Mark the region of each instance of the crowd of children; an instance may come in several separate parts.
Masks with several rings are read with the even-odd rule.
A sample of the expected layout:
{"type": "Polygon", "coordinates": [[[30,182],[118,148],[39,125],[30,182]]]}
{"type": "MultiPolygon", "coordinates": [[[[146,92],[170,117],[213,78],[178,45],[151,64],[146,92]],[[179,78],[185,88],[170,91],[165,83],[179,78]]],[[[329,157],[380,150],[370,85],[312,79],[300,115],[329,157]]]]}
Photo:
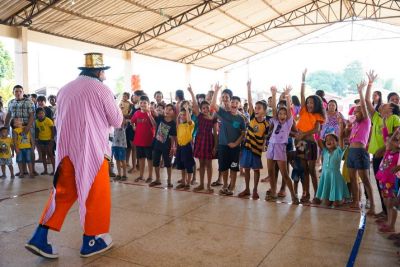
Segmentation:
{"type": "MultiPolygon", "coordinates": [[[[10,128],[6,126],[4,120],[0,129],[0,164],[2,172],[1,178],[6,179],[6,166],[8,166],[10,174],[10,178],[13,179],[17,176],[22,179],[28,174],[31,179],[40,174],[35,171],[35,163],[41,161],[43,164],[44,171],[40,175],[54,175],[55,161],[54,155],[55,145],[55,137],[56,133],[55,129],[54,120],[56,97],[52,95],[48,97],[52,104],[51,108],[46,106],[46,98],[42,96],[37,97],[36,93],[29,96],[24,94],[24,100],[28,100],[34,115],[34,122],[32,128],[27,127],[27,124],[23,122],[22,118],[12,118],[9,124],[10,128]],[[18,173],[14,174],[13,162],[12,159],[14,156],[19,169],[18,173]],[[48,173],[48,163],[52,164],[52,171],[48,173]],[[39,156],[38,160],[35,159],[35,148],[39,156]]],[[[0,101],[1,112],[3,113],[3,103],[0,101]]]]}
{"type": "MultiPolygon", "coordinates": [[[[270,87],[271,96],[268,101],[260,100],[253,103],[250,80],[247,84],[247,99],[245,103],[229,89],[223,89],[218,83],[208,93],[195,95],[190,85],[187,90],[192,99],[186,101],[182,90],[176,91],[176,102],[166,104],[160,91],[154,94],[154,103],[142,90],[123,94],[120,107],[125,119],[120,128],[115,128],[112,137],[112,155],[118,170],[113,180],[126,181],[128,173],[139,171],[134,181],[148,183],[150,187],[163,185],[159,168],[167,168],[167,188],[175,187],[171,176],[172,166],[181,171],[181,179],[175,184],[176,189],[189,190],[196,181],[196,174],[199,170],[199,185],[192,190],[196,192],[214,193],[213,187],[220,186],[219,195],[234,195],[238,171],[243,170],[245,189],[237,195],[241,198],[259,199],[259,182],[269,182],[270,186],[264,200],[273,201],[286,195],[285,188],[289,189],[292,204],[307,203],[336,207],[347,205],[349,209],[360,209],[360,188],[364,189],[367,200],[368,214],[375,216],[380,231],[386,233],[394,232],[397,215],[399,183],[400,121],[399,95],[391,92],[385,104],[380,92],[376,90],[371,98],[371,90],[377,75],[372,71],[367,73],[368,83],[361,81],[357,86],[359,100],[346,117],[339,112],[336,100],[325,100],[323,91],[306,97],[305,92],[307,70],[302,73],[300,99],[290,93],[294,91],[288,85],[278,97],[278,89],[274,86],[270,87]],[[373,155],[373,169],[383,211],[377,215],[373,191],[374,185],[370,181],[370,155],[373,155]],[[263,168],[262,157],[264,151],[267,159],[268,178],[260,180],[260,172],[263,168]],[[212,183],[213,170],[212,165],[213,159],[218,159],[218,179],[212,183]],[[282,178],[281,189],[277,188],[279,172],[282,178]],[[322,163],[319,176],[317,169],[319,159],[322,163]],[[251,174],[254,180],[252,193],[250,189],[251,174]],[[299,182],[303,188],[299,196],[299,182]],[[313,187],[310,191],[310,179],[313,187]],[[153,166],[155,175],[153,180],[153,166]]],[[[27,171],[30,176],[34,176],[32,150],[37,147],[43,161],[44,175],[48,174],[47,163],[51,163],[54,171],[54,150],[56,133],[53,121],[54,115],[50,118],[45,107],[41,106],[36,109],[35,138],[18,118],[11,121],[12,132],[10,137],[8,127],[0,128],[0,163],[4,179],[8,165],[11,178],[15,178],[11,160],[15,153],[19,169],[21,179],[27,171]]],[[[400,234],[395,234],[390,237],[396,239],[400,247],[400,234]]]]}

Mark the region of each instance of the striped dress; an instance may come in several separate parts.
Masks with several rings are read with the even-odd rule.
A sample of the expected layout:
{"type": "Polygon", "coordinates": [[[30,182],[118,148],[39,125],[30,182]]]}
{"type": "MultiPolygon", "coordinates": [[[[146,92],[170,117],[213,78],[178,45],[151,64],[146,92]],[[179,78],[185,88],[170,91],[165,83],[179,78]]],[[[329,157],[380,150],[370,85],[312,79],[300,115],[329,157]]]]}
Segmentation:
{"type": "MultiPolygon", "coordinates": [[[[92,185],[97,174],[106,157],[110,157],[111,153],[108,139],[111,127],[120,127],[123,119],[122,112],[114,100],[114,96],[109,88],[97,79],[85,76],[79,76],[78,78],[61,88],[57,96],[57,118],[56,122],[57,134],[56,169],[64,157],[68,157],[72,161],[75,171],[75,178],[78,197],[80,221],[83,228],[85,224],[86,207],[85,203],[92,185]]],[[[52,200],[49,208],[43,218],[43,223],[46,223],[53,213],[55,209],[56,190],[53,187],[52,194],[52,200]]]]}

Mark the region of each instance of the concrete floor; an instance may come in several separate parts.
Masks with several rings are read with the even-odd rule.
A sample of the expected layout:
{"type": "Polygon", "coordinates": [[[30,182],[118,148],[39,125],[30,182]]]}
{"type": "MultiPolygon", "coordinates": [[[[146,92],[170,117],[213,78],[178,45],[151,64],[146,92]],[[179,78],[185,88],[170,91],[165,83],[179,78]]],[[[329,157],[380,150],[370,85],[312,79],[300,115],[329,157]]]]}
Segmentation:
{"type": "MultiPolygon", "coordinates": [[[[0,266],[192,266],[345,266],[356,236],[360,219],[360,213],[347,210],[335,210],[321,207],[295,206],[284,203],[272,203],[263,201],[267,187],[265,183],[259,185],[260,200],[242,199],[235,197],[224,197],[213,194],[198,193],[159,188],[150,188],[144,183],[137,184],[133,182],[138,173],[128,176],[128,182],[112,182],[112,205],[111,232],[115,246],[105,254],[85,259],[79,257],[82,232],[79,225],[77,206],[73,206],[60,233],[51,232],[50,241],[57,246],[59,253],[59,260],[46,260],[38,257],[25,250],[24,245],[34,230],[48,196],[52,180],[51,176],[10,180],[0,180],[0,266]]],[[[367,225],[356,262],[356,266],[395,266],[399,264],[396,254],[397,250],[385,235],[379,234],[372,218],[367,218],[367,225]]],[[[243,178],[239,176],[236,194],[243,189],[243,178]]],[[[174,183],[180,178],[178,172],[173,170],[174,183]]],[[[166,170],[162,170],[162,178],[166,176],[166,170]]]]}

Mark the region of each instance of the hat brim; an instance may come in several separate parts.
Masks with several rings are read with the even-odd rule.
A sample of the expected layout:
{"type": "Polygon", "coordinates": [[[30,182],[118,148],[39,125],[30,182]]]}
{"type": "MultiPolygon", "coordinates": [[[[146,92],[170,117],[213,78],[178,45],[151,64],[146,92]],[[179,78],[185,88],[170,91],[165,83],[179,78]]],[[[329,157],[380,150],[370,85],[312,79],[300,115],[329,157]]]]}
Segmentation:
{"type": "Polygon", "coordinates": [[[104,67],[93,68],[85,67],[78,67],[78,69],[83,70],[107,70],[111,68],[110,66],[106,66],[104,67]]]}

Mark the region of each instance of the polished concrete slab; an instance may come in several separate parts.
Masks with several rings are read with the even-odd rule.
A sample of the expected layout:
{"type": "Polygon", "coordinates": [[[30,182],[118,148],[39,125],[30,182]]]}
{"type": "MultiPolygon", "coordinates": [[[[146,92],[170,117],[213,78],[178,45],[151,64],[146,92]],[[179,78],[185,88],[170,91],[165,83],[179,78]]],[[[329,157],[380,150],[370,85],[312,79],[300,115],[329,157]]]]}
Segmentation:
{"type": "MultiPolygon", "coordinates": [[[[60,233],[51,232],[49,240],[58,247],[60,256],[58,260],[44,260],[24,250],[24,244],[35,228],[38,219],[47,199],[52,181],[50,176],[40,176],[33,179],[10,179],[0,180],[0,266],[194,266],[345,266],[357,233],[361,213],[344,209],[338,210],[322,207],[288,205],[289,200],[288,196],[279,203],[271,203],[263,200],[268,186],[264,183],[259,185],[260,200],[218,196],[216,190],[214,194],[197,193],[163,188],[150,188],[144,183],[134,183],[137,172],[128,177],[127,182],[111,182],[112,194],[112,204],[111,233],[115,246],[107,253],[86,259],[79,257],[82,232],[79,225],[77,204],[72,207],[60,233]]],[[[372,218],[367,218],[367,224],[356,265],[361,266],[395,266],[399,264],[397,250],[385,235],[379,234],[372,218]]],[[[244,178],[239,176],[236,194],[244,188],[244,178]]],[[[173,179],[175,183],[180,177],[178,171],[173,171],[173,179]]],[[[166,172],[162,169],[162,175],[165,187],[166,172]]]]}

